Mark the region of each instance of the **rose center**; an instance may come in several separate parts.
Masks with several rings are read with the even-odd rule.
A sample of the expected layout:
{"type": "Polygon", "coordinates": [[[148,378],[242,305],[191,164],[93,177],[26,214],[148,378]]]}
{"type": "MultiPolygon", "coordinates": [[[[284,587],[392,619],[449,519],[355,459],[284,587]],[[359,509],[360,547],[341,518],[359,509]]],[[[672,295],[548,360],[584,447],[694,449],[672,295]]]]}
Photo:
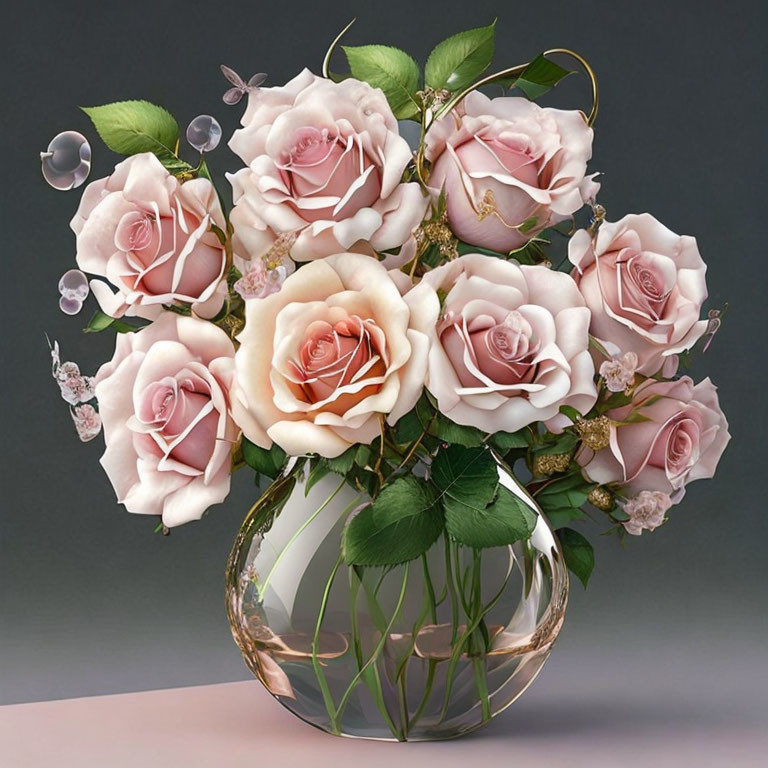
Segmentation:
{"type": "Polygon", "coordinates": [[[698,451],[699,435],[698,425],[691,419],[683,419],[672,428],[667,442],[666,461],[668,469],[673,476],[677,476],[689,468],[696,460],[696,455],[698,451]]]}
{"type": "Polygon", "coordinates": [[[383,373],[385,369],[377,339],[377,329],[371,321],[364,321],[357,315],[332,324],[324,321],[318,321],[310,325],[299,348],[297,359],[289,363],[306,401],[312,403],[319,403],[341,395],[342,403],[347,403],[344,399],[353,392],[363,391],[366,387],[353,387],[356,383],[383,373]],[[338,392],[345,387],[349,388],[348,392],[338,392]]]}

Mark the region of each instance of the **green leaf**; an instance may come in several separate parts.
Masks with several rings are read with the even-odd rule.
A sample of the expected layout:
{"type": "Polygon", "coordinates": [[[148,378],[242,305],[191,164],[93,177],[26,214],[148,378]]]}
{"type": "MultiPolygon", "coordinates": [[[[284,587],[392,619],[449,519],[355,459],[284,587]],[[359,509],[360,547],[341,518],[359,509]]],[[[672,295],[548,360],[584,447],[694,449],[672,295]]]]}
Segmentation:
{"type": "Polygon", "coordinates": [[[532,453],[559,454],[570,453],[575,448],[579,441],[579,436],[571,432],[566,431],[559,435],[551,435],[545,436],[542,442],[532,449],[532,453]]]}
{"type": "Polygon", "coordinates": [[[305,485],[304,490],[305,497],[308,496],[312,488],[318,482],[331,472],[324,459],[318,458],[314,458],[310,460],[310,468],[305,485]]]}
{"type": "Polygon", "coordinates": [[[584,512],[580,509],[566,507],[545,510],[542,506],[542,510],[552,530],[557,530],[564,527],[577,520],[581,520],[585,518],[584,512]]]}
{"type": "Polygon", "coordinates": [[[529,444],[530,431],[525,427],[517,432],[512,433],[506,432],[497,432],[492,435],[490,441],[493,446],[499,450],[505,452],[515,448],[526,448],[529,444]]]}
{"type": "Polygon", "coordinates": [[[242,444],[243,458],[247,465],[254,469],[256,472],[274,480],[279,474],[285,464],[287,457],[284,451],[275,443],[271,449],[264,449],[254,444],[245,437],[242,437],[242,444]]]}
{"type": "Polygon", "coordinates": [[[398,420],[395,425],[395,431],[396,439],[399,444],[403,444],[410,443],[418,439],[429,425],[435,412],[426,395],[422,395],[414,408],[398,420]]]}
{"type": "MultiPolygon", "coordinates": [[[[192,165],[181,159],[169,151],[165,152],[159,150],[155,152],[158,157],[165,168],[172,174],[176,176],[193,173],[195,169],[192,165]]],[[[202,172],[198,175],[202,176],[202,172]]]]}
{"type": "Polygon", "coordinates": [[[594,567],[594,550],[588,540],[579,532],[570,528],[562,528],[556,532],[560,540],[566,565],[579,579],[585,589],[594,567]]]}
{"type": "Polygon", "coordinates": [[[484,445],[485,433],[474,427],[457,424],[441,413],[437,413],[433,428],[430,432],[443,441],[450,444],[457,444],[466,447],[475,447],[484,445]]]}
{"type": "Polygon", "coordinates": [[[452,538],[463,545],[476,548],[485,548],[510,545],[519,540],[528,538],[533,531],[537,521],[537,513],[505,487],[499,486],[497,499],[484,509],[472,508],[446,507],[446,529],[452,538]]]}
{"type": "Polygon", "coordinates": [[[119,154],[130,155],[146,152],[150,152],[160,155],[173,155],[179,136],[178,124],[171,114],[164,109],[147,101],[132,100],[112,103],[100,106],[82,108],[92,121],[98,133],[109,148],[119,154]]]}
{"type": "Polygon", "coordinates": [[[565,77],[574,72],[565,69],[541,54],[534,58],[513,84],[524,92],[529,99],[534,100],[547,92],[556,85],[565,77]]]}
{"type": "Polygon", "coordinates": [[[353,518],[345,529],[343,546],[345,560],[348,565],[382,566],[400,564],[420,556],[430,548],[442,532],[444,523],[436,493],[429,484],[413,476],[407,476],[398,479],[383,488],[376,500],[353,518]]]}
{"type": "Polygon", "coordinates": [[[343,453],[337,457],[325,460],[329,470],[337,474],[342,475],[348,474],[355,462],[356,455],[358,450],[358,445],[353,445],[343,453]]]}
{"type": "Polygon", "coordinates": [[[367,82],[374,87],[381,88],[385,95],[395,116],[399,119],[405,119],[413,116],[420,111],[420,104],[416,97],[419,86],[419,69],[415,60],[402,50],[392,47],[379,45],[356,46],[342,46],[354,78],[367,82]]]}
{"type": "Polygon", "coordinates": [[[475,82],[491,63],[494,54],[495,38],[495,21],[490,25],[461,32],[439,43],[429,55],[425,68],[425,84],[437,90],[444,89],[452,91],[460,91],[475,82]]]}
{"type": "Polygon", "coordinates": [[[87,333],[94,333],[103,331],[110,328],[116,332],[123,333],[134,332],[140,330],[140,327],[135,326],[112,317],[99,310],[97,310],[91,318],[83,331],[87,333]]]}
{"type": "Polygon", "coordinates": [[[452,445],[440,451],[431,466],[431,479],[438,489],[446,514],[468,514],[472,512],[483,512],[495,497],[498,487],[498,469],[490,451],[482,447],[468,448],[457,445],[452,445]]]}
{"type": "Polygon", "coordinates": [[[527,219],[520,224],[518,228],[520,232],[524,234],[534,229],[538,224],[538,217],[532,216],[527,219]]]}
{"type": "Polygon", "coordinates": [[[536,500],[544,510],[549,509],[565,507],[579,507],[585,504],[589,494],[578,489],[566,489],[553,491],[548,488],[544,492],[537,494],[536,500]]]}
{"type": "Polygon", "coordinates": [[[582,418],[582,414],[572,406],[563,405],[559,408],[559,412],[563,414],[568,418],[575,424],[578,419],[582,418]]]}

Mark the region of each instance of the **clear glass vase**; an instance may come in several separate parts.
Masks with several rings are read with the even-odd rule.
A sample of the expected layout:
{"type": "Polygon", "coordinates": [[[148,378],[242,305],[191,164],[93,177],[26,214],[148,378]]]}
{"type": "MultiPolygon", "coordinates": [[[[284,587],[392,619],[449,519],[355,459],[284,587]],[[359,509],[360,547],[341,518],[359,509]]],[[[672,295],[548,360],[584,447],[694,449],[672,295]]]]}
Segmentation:
{"type": "MultiPolygon", "coordinates": [[[[370,500],[339,475],[328,474],[309,488],[307,471],[299,468],[276,480],[249,513],[236,539],[227,567],[227,606],[232,632],[249,668],[284,706],[308,723],[336,735],[389,740],[435,740],[458,736],[480,727],[512,703],[528,686],[542,668],[563,623],[568,593],[568,576],[557,540],[541,513],[531,538],[511,546],[477,550],[458,545],[443,534],[423,557],[394,567],[346,566],[341,550],[342,533],[348,518],[370,500]]],[[[535,509],[535,504],[505,466],[499,463],[500,482],[535,509]]]]}

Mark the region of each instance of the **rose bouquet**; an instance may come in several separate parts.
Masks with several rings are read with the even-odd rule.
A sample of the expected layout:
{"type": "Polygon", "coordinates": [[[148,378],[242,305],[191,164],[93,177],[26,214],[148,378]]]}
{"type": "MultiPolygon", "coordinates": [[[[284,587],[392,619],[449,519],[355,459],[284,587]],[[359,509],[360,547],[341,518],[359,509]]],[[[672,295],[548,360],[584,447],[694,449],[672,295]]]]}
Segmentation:
{"type": "MultiPolygon", "coordinates": [[[[593,72],[578,54],[559,48],[527,63],[484,77],[494,53],[494,24],[458,34],[436,46],[422,71],[409,54],[383,45],[344,47],[350,75],[330,72],[334,40],[318,77],[305,69],[285,86],[263,87],[264,74],[245,81],[225,66],[228,105],[248,99],[241,125],[229,142],[244,166],[227,176],[234,198],[229,210],[204,160],[222,135],[215,118],[200,115],[186,130],[198,162],[181,158],[178,124],[164,109],[138,100],[85,109],[108,148],[125,156],[109,177],[88,184],[73,221],[77,266],[60,281],[62,310],[74,315],[91,291],[100,307],[85,330],[115,333],[115,355],[91,378],[53,349],[53,371],[83,441],[104,433],[103,465],[127,511],[158,517],[161,532],[198,518],[227,497],[233,471],[253,472],[264,489],[246,516],[227,565],[227,605],[233,633],[250,668],[280,701],[305,720],[334,733],[406,740],[456,736],[484,723],[514,700],[539,672],[563,623],[570,570],[586,585],[595,559],[584,531],[595,522],[620,538],[661,527],[693,479],[711,477],[730,436],[713,383],[680,373],[709,343],[722,319],[717,309],[702,318],[706,268],[693,237],[676,235],[647,213],[608,221],[590,161],[599,96],[593,72]],[[554,57],[576,61],[590,76],[594,103],[589,114],[540,106],[535,102],[569,73],[554,57]],[[408,120],[416,127],[414,147],[403,136],[408,120]]],[[[80,185],[89,172],[90,147],[78,133],[57,136],[43,157],[45,178],[62,189],[80,185]]]]}

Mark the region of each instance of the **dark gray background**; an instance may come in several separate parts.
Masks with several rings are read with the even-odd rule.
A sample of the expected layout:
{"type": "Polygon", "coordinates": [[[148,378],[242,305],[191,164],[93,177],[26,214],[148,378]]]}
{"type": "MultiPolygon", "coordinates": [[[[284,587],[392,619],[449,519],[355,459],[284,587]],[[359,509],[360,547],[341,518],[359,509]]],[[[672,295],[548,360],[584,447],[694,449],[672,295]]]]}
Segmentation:
{"type": "MultiPolygon", "coordinates": [[[[102,440],[80,446],[50,373],[44,331],[59,339],[66,359],[76,359],[87,373],[111,356],[112,337],[79,334],[93,307],[70,319],[57,311],[57,279],[73,263],[74,237],[67,227],[80,195],[53,191],[41,179],[37,154],[61,129],[79,129],[93,140],[93,180],[108,173],[115,161],[76,107],[139,97],[163,104],[185,125],[196,113],[214,113],[229,136],[242,109],[223,106],[222,61],[245,76],[266,70],[270,84],[281,84],[305,65],[318,71],[327,44],[353,15],[360,17],[349,43],[381,42],[401,46],[423,61],[431,46],[451,33],[498,18],[497,67],[526,60],[547,47],[569,46],[588,56],[599,76],[603,101],[596,127],[594,168],[604,171],[601,199],[613,220],[628,212],[650,211],[677,232],[697,235],[706,262],[712,304],[732,303],[724,328],[697,371],[717,382],[734,437],[714,482],[696,482],[663,531],[630,540],[625,550],[593,531],[598,566],[587,594],[576,583],[564,633],[539,682],[513,710],[516,717],[551,728],[598,730],[617,722],[748,722],[766,719],[766,540],[766,317],[765,176],[766,107],[765,6],[757,2],[495,2],[277,3],[132,0],[122,3],[22,2],[3,18],[2,206],[2,511],[0,517],[0,704],[241,679],[249,676],[230,637],[223,606],[223,569],[230,544],[256,490],[239,476],[231,498],[202,521],[175,530],[168,539],[153,534],[154,520],[129,515],[116,505],[110,485],[97,463],[102,440]]],[[[584,77],[567,80],[548,103],[588,107],[588,85],[584,77]]],[[[214,171],[235,170],[240,163],[223,144],[209,159],[214,171]]]]}

